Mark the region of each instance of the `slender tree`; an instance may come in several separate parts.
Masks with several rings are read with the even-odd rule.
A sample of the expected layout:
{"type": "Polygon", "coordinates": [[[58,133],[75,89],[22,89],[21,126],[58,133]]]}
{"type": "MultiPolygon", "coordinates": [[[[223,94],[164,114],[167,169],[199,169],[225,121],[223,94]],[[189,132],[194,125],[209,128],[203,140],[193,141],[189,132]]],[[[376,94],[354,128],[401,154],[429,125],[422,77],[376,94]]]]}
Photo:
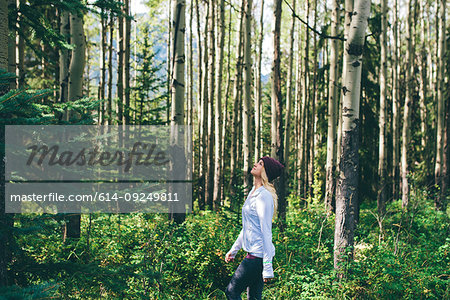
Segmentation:
{"type": "Polygon", "coordinates": [[[409,160],[408,150],[410,141],[411,121],[412,90],[412,72],[413,64],[412,53],[413,49],[412,41],[413,37],[412,34],[413,12],[410,4],[408,1],[408,18],[406,24],[407,43],[406,52],[406,73],[405,77],[406,85],[405,99],[403,115],[402,137],[401,154],[401,167],[402,189],[402,207],[406,209],[409,203],[409,182],[408,178],[409,172],[408,158],[409,160]]]}
{"type": "Polygon", "coordinates": [[[397,199],[399,188],[398,190],[399,172],[399,142],[400,138],[399,131],[400,125],[399,102],[399,78],[400,70],[399,57],[399,53],[398,10],[398,0],[394,0],[393,20],[393,24],[392,28],[393,32],[393,38],[392,61],[393,66],[392,71],[392,143],[393,147],[392,162],[392,192],[394,199],[397,199]]]}
{"type": "Polygon", "coordinates": [[[243,68],[244,82],[243,97],[242,126],[243,138],[242,142],[244,161],[244,184],[245,194],[248,193],[249,186],[248,177],[251,155],[252,144],[251,125],[250,119],[251,117],[251,87],[252,75],[251,46],[251,38],[252,0],[245,0],[244,13],[245,22],[244,31],[244,62],[243,68]]]}
{"type": "MultiPolygon", "coordinates": [[[[242,0],[241,8],[240,13],[240,18],[238,34],[239,34],[237,49],[237,58],[235,72],[234,88],[233,101],[233,106],[231,135],[230,172],[230,183],[231,191],[230,195],[232,198],[236,194],[237,178],[236,170],[238,169],[237,164],[237,159],[239,151],[238,143],[239,135],[239,107],[241,91],[242,86],[241,83],[242,76],[241,72],[242,68],[243,37],[244,11],[245,0],[242,0]]],[[[234,203],[232,203],[233,208],[234,203]]]]}
{"type": "MultiPolygon", "coordinates": [[[[107,16],[104,9],[102,9],[101,18],[101,44],[100,48],[101,52],[100,71],[99,96],[98,94],[99,99],[105,99],[106,74],[106,51],[107,44],[106,40],[107,36],[107,16]]],[[[100,124],[104,124],[105,120],[106,111],[104,102],[101,103],[100,109],[99,120],[100,124]]]]}
{"type": "Polygon", "coordinates": [[[222,119],[222,91],[223,69],[224,42],[225,34],[225,0],[220,0],[218,8],[219,11],[218,16],[218,28],[219,32],[218,43],[218,56],[216,64],[218,72],[217,77],[216,87],[215,120],[215,149],[214,157],[215,155],[214,186],[214,193],[213,197],[214,207],[215,211],[219,209],[221,196],[220,194],[221,180],[221,161],[223,160],[222,143],[224,142],[222,139],[222,130],[221,123],[226,121],[222,119]]]}
{"type": "MultiPolygon", "coordinates": [[[[69,50],[65,48],[60,49],[59,62],[59,75],[60,83],[59,102],[68,102],[68,94],[69,72],[70,58],[69,54],[69,50]]],[[[70,24],[69,13],[64,10],[60,10],[60,34],[64,36],[67,42],[70,43],[70,24]]]]}
{"type": "Polygon", "coordinates": [[[284,138],[283,136],[284,144],[284,152],[283,156],[285,160],[285,167],[284,171],[285,173],[285,177],[286,191],[289,186],[289,176],[288,178],[289,170],[290,137],[291,127],[291,112],[293,99],[294,95],[293,80],[294,80],[293,71],[294,46],[295,38],[294,39],[295,28],[296,0],[293,0],[292,11],[292,20],[290,34],[289,52],[288,65],[287,84],[286,101],[286,111],[284,127],[284,138]]]}
{"type": "MultiPolygon", "coordinates": [[[[335,196],[336,182],[335,176],[336,166],[336,111],[338,96],[338,55],[339,51],[337,38],[330,41],[331,50],[330,48],[330,74],[329,79],[328,116],[327,152],[326,177],[326,190],[325,195],[326,207],[329,212],[334,211],[335,201],[334,194],[335,196]]],[[[333,0],[331,10],[332,14],[331,27],[331,35],[337,37],[338,33],[340,14],[339,0],[333,0]]]]}
{"type": "Polygon", "coordinates": [[[261,126],[260,128],[261,120],[261,100],[262,96],[261,81],[262,54],[262,49],[264,33],[264,24],[263,20],[264,16],[264,0],[261,0],[261,8],[259,26],[260,29],[258,42],[257,63],[255,75],[256,80],[255,89],[255,102],[254,106],[255,112],[255,151],[254,149],[255,157],[255,161],[261,157],[261,151],[260,153],[261,145],[261,126]]]}
{"type": "Polygon", "coordinates": [[[198,48],[197,46],[198,60],[198,98],[198,127],[199,145],[198,162],[198,166],[199,174],[198,172],[199,192],[199,207],[202,211],[205,205],[204,196],[204,171],[203,167],[204,153],[203,149],[204,147],[204,128],[203,124],[204,120],[203,101],[203,59],[202,40],[201,29],[200,8],[198,0],[195,0],[196,8],[197,30],[197,40],[198,48]]]}
{"type": "MultiPolygon", "coordinates": [[[[71,57],[69,69],[68,100],[71,101],[79,99],[83,97],[83,75],[85,63],[85,57],[86,51],[85,38],[83,24],[83,15],[79,12],[70,13],[70,29],[71,41],[74,46],[71,57]]],[[[67,231],[66,233],[68,238],[79,238],[81,233],[81,214],[73,214],[68,216],[67,231]]]]}
{"type": "MultiPolygon", "coordinates": [[[[178,146],[183,145],[185,136],[180,133],[179,126],[181,125],[185,125],[184,115],[185,81],[185,29],[185,0],[174,0],[173,10],[173,19],[172,23],[173,29],[172,41],[173,49],[173,60],[171,61],[172,69],[171,90],[172,94],[171,129],[171,142],[178,146]]],[[[175,213],[172,211],[168,217],[178,223],[182,223],[185,219],[185,214],[180,212],[175,213]]],[[[172,169],[173,172],[185,174],[185,164],[179,164],[182,165],[183,169],[172,169]]],[[[184,150],[182,147],[177,155],[177,159],[184,156],[184,150]]]]}
{"type": "MultiPolygon", "coordinates": [[[[123,15],[125,10],[122,7],[122,15],[118,17],[118,53],[117,70],[118,74],[117,79],[117,92],[118,120],[118,124],[124,124],[124,19],[123,15]]],[[[127,0],[118,0],[122,2],[127,0]]]]}
{"type": "Polygon", "coordinates": [[[208,69],[208,78],[207,117],[207,132],[208,136],[207,143],[207,171],[205,180],[206,186],[206,193],[205,197],[209,207],[209,209],[213,209],[214,176],[214,148],[213,146],[215,142],[214,135],[215,128],[214,127],[214,119],[213,114],[215,86],[215,35],[215,1],[209,1],[208,6],[209,13],[208,14],[208,69]]]}
{"type": "Polygon", "coordinates": [[[124,96],[124,118],[125,124],[130,124],[130,119],[131,121],[130,115],[131,111],[130,110],[130,51],[131,29],[130,6],[130,0],[124,0],[124,4],[125,4],[123,8],[125,17],[124,18],[124,47],[123,52],[124,50],[123,61],[124,59],[123,66],[124,64],[123,72],[124,72],[123,76],[124,84],[123,82],[124,96]]]}
{"type": "MultiPolygon", "coordinates": [[[[281,31],[280,33],[282,10],[282,0],[275,0],[274,5],[273,48],[272,77],[271,114],[272,112],[271,121],[271,155],[277,159],[284,165],[283,135],[282,120],[282,102],[281,85],[280,62],[280,39],[281,31]]],[[[279,225],[281,230],[284,230],[286,219],[285,211],[286,207],[285,198],[285,172],[282,173],[279,179],[276,183],[278,195],[278,205],[279,225]]]]}
{"type": "Polygon", "coordinates": [[[446,0],[440,0],[438,5],[439,13],[439,36],[437,56],[438,65],[437,72],[437,116],[436,149],[435,172],[435,184],[440,188],[435,199],[435,209],[445,211],[446,208],[445,199],[447,191],[446,177],[444,173],[444,152],[448,145],[444,143],[445,127],[445,115],[444,111],[445,107],[445,91],[449,89],[445,84],[445,67],[446,43],[446,21],[445,23],[446,16],[445,12],[446,0]]]}
{"type": "Polygon", "coordinates": [[[381,0],[381,27],[380,42],[381,50],[380,73],[379,81],[380,85],[380,101],[379,124],[379,145],[378,168],[378,174],[379,178],[378,183],[379,186],[377,200],[378,213],[381,217],[385,212],[387,174],[386,143],[385,132],[386,134],[386,113],[387,67],[387,0],[381,0]]]}
{"type": "MultiPolygon", "coordinates": [[[[0,219],[0,286],[3,287],[8,285],[8,266],[10,258],[9,243],[10,227],[11,219],[5,212],[5,161],[2,156],[0,163],[0,219]]],[[[0,0],[0,46],[0,70],[7,70],[8,66],[8,47],[2,46],[8,44],[8,11],[7,0],[0,0]]],[[[1,154],[4,155],[4,127],[3,124],[0,128],[1,154]]],[[[7,85],[0,85],[0,97],[8,92],[9,86],[7,85]]]]}
{"type": "Polygon", "coordinates": [[[109,25],[109,36],[108,57],[109,61],[108,66],[108,93],[107,112],[108,120],[107,124],[112,126],[113,122],[112,114],[113,108],[113,94],[112,90],[113,80],[112,81],[113,73],[113,52],[114,30],[114,18],[113,14],[110,14],[109,25]]]}
{"type": "MultiPolygon", "coordinates": [[[[9,72],[15,75],[17,66],[16,63],[16,37],[17,33],[16,31],[16,27],[14,26],[12,30],[9,31],[7,48],[8,46],[8,72],[9,72]]],[[[8,5],[9,17],[10,19],[14,19],[14,22],[17,22],[17,15],[16,0],[8,0],[8,5]]],[[[10,89],[14,89],[17,88],[17,80],[11,80],[10,83],[10,89]]]]}
{"type": "Polygon", "coordinates": [[[350,0],[346,0],[345,7],[346,13],[351,20],[348,35],[344,45],[344,58],[345,72],[343,73],[342,134],[342,146],[340,164],[340,170],[336,201],[335,235],[334,240],[334,266],[342,278],[346,252],[351,254],[348,257],[352,258],[355,226],[355,211],[358,207],[358,179],[359,157],[358,153],[359,145],[359,134],[360,128],[359,115],[361,80],[362,58],[365,38],[365,34],[368,23],[368,19],[370,12],[370,0],[350,0]]]}

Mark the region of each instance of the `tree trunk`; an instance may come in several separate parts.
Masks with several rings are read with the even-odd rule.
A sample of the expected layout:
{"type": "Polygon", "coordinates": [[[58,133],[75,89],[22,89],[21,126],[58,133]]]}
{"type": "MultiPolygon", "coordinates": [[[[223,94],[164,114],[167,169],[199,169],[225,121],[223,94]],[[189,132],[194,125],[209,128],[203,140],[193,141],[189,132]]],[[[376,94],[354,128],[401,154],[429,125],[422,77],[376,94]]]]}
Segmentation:
{"type": "MultiPolygon", "coordinates": [[[[173,50],[172,71],[171,88],[172,96],[171,127],[171,143],[174,143],[178,146],[183,145],[185,136],[179,133],[178,127],[185,125],[184,120],[184,109],[185,87],[185,34],[185,0],[174,0],[173,13],[173,28],[172,41],[174,52],[173,50]]],[[[185,213],[176,212],[175,214],[173,211],[169,214],[169,220],[173,219],[176,223],[181,224],[185,219],[185,213]]],[[[172,172],[179,174],[186,174],[185,164],[179,164],[183,166],[183,169],[172,169],[172,172]]],[[[185,147],[181,147],[176,157],[179,159],[184,156],[185,147]]]]}
{"type": "MultiPolygon", "coordinates": [[[[24,86],[25,82],[25,71],[24,67],[25,51],[25,41],[22,35],[18,35],[18,86],[19,88],[24,86]]],[[[26,27],[23,21],[23,17],[21,13],[19,13],[19,25],[21,29],[22,32],[25,32],[26,28],[26,27]]],[[[25,0],[19,0],[19,5],[23,5],[25,4],[25,0]]]]}
{"type": "MultiPolygon", "coordinates": [[[[123,55],[124,63],[124,74],[123,76],[124,82],[123,86],[124,90],[124,101],[125,99],[124,118],[125,124],[130,124],[130,111],[131,113],[130,106],[130,46],[131,24],[131,18],[125,18],[124,46],[124,57],[123,55]]],[[[130,0],[125,0],[124,12],[127,17],[130,16],[130,0]]]]}
{"type": "MultiPolygon", "coordinates": [[[[317,37],[315,33],[313,36],[313,60],[314,64],[313,71],[313,87],[312,92],[309,96],[310,106],[309,104],[310,112],[309,114],[310,120],[308,123],[309,135],[309,141],[308,145],[309,150],[308,167],[308,178],[309,194],[312,199],[314,197],[314,193],[313,189],[314,181],[315,166],[314,165],[316,149],[316,131],[317,119],[316,108],[318,91],[317,84],[317,37]]],[[[317,22],[317,0],[314,0],[314,28],[316,28],[317,22]]]]}
{"type": "MultiPolygon", "coordinates": [[[[117,81],[118,115],[118,125],[123,124],[124,120],[124,77],[123,79],[124,71],[124,17],[118,17],[118,62],[117,61],[118,66],[117,70],[118,74],[117,81]]],[[[123,8],[121,13],[124,13],[123,8]]],[[[127,1],[125,0],[119,0],[122,1],[127,1]]]]}
{"type": "MultiPolygon", "coordinates": [[[[59,66],[60,76],[59,74],[60,83],[59,102],[63,103],[68,101],[68,92],[69,72],[70,58],[69,54],[69,50],[62,48],[60,51],[59,62],[59,66]]],[[[66,38],[66,42],[70,44],[70,28],[69,13],[64,10],[60,10],[60,16],[61,20],[60,21],[61,25],[60,26],[60,34],[66,38]]]]}
{"type": "Polygon", "coordinates": [[[420,20],[421,34],[420,32],[422,48],[420,52],[419,73],[420,78],[419,83],[420,83],[419,94],[420,104],[421,136],[421,143],[423,156],[421,157],[428,160],[428,156],[425,151],[426,151],[427,139],[427,109],[426,105],[427,89],[427,79],[426,75],[427,71],[427,63],[428,59],[427,48],[428,39],[427,30],[427,26],[425,17],[425,8],[426,2],[422,0],[420,2],[420,14],[421,12],[420,20]]]}
{"type": "Polygon", "coordinates": [[[393,63],[392,72],[392,83],[393,81],[392,90],[392,140],[393,147],[392,166],[392,193],[394,199],[398,199],[399,194],[399,190],[398,186],[400,169],[399,171],[399,146],[400,136],[399,131],[400,125],[399,102],[399,78],[400,70],[399,55],[399,51],[398,16],[398,5],[397,0],[394,0],[394,10],[393,14],[394,18],[393,25],[393,46],[392,65],[393,63]]]}
{"type": "Polygon", "coordinates": [[[204,175],[203,162],[204,158],[203,153],[204,143],[203,124],[204,120],[203,113],[204,115],[203,108],[203,56],[201,32],[200,19],[200,9],[199,5],[198,0],[195,0],[196,6],[197,30],[197,40],[198,48],[197,46],[198,60],[198,121],[199,150],[198,157],[199,157],[198,162],[199,162],[197,170],[198,170],[198,176],[199,190],[198,195],[199,209],[203,210],[205,206],[204,195],[204,175]]]}
{"type": "MultiPolygon", "coordinates": [[[[308,127],[307,120],[308,113],[307,109],[308,105],[309,92],[309,28],[305,26],[304,55],[302,83],[302,97],[301,120],[301,134],[300,132],[301,140],[301,149],[300,166],[301,180],[299,195],[307,198],[307,191],[306,187],[308,182],[307,179],[307,172],[308,162],[307,157],[309,147],[306,147],[308,127]]],[[[307,23],[309,20],[310,0],[306,0],[305,18],[307,23]]]]}
{"type": "MultiPolygon", "coordinates": [[[[280,38],[281,34],[280,29],[281,25],[282,5],[282,0],[275,0],[274,7],[273,45],[274,49],[272,68],[272,86],[271,105],[272,109],[271,126],[271,138],[272,142],[271,146],[271,155],[283,164],[284,164],[283,136],[282,119],[282,102],[281,85],[280,62],[280,38]]],[[[282,172],[281,176],[275,183],[278,196],[278,217],[279,215],[278,224],[282,232],[285,229],[286,221],[285,185],[285,172],[282,172]]]]}
{"type": "MultiPolygon", "coordinates": [[[[69,70],[70,68],[68,91],[68,97],[69,101],[77,100],[83,97],[83,75],[85,63],[85,51],[86,51],[84,30],[83,25],[83,16],[75,13],[70,16],[70,31],[72,43],[76,47],[72,51],[72,55],[69,70]]],[[[81,234],[81,214],[73,214],[68,216],[67,231],[67,237],[72,238],[79,238],[81,234]]]]}
{"type": "Polygon", "coordinates": [[[344,57],[345,73],[343,73],[343,98],[342,131],[342,147],[340,163],[340,171],[338,189],[336,200],[335,236],[334,241],[334,266],[341,278],[345,268],[346,253],[349,253],[348,258],[352,260],[355,225],[355,218],[358,199],[359,155],[358,156],[359,140],[359,110],[361,82],[362,57],[366,31],[371,4],[369,0],[355,0],[354,11],[352,0],[347,0],[345,8],[346,12],[351,19],[350,27],[344,49],[344,57]]]}
{"type": "MultiPolygon", "coordinates": [[[[231,141],[230,174],[230,184],[231,190],[230,196],[233,201],[237,191],[237,177],[236,170],[238,169],[237,164],[238,149],[239,129],[239,123],[238,119],[239,107],[241,91],[241,78],[242,63],[243,41],[244,8],[245,0],[242,0],[240,16],[239,28],[238,32],[239,36],[238,40],[236,69],[235,78],[234,94],[233,96],[234,100],[233,107],[231,141]]],[[[231,202],[231,206],[233,209],[235,203],[231,202]]]]}
{"type": "MultiPolygon", "coordinates": [[[[106,74],[106,44],[107,16],[104,9],[103,11],[102,9],[101,26],[101,71],[100,78],[99,95],[99,99],[105,100],[106,74]]],[[[105,122],[106,109],[105,108],[105,102],[102,102],[100,109],[99,120],[99,124],[104,124],[105,122]]]]}
{"type": "Polygon", "coordinates": [[[215,14],[215,5],[214,1],[209,1],[208,6],[209,13],[208,16],[208,56],[208,95],[207,99],[208,107],[208,132],[207,155],[207,175],[205,179],[206,181],[206,200],[210,210],[213,210],[214,173],[214,153],[213,146],[215,141],[214,136],[214,131],[213,109],[214,103],[215,81],[215,36],[214,32],[215,14]]]}
{"type": "Polygon", "coordinates": [[[412,32],[411,28],[413,20],[413,17],[410,3],[408,1],[408,16],[406,32],[407,30],[406,65],[406,74],[405,78],[406,84],[406,89],[404,109],[403,120],[402,135],[401,158],[401,166],[402,188],[402,208],[407,209],[409,202],[409,183],[408,176],[409,172],[408,155],[408,151],[410,140],[411,109],[412,103],[412,70],[413,66],[412,53],[412,32]]]}
{"type": "Polygon", "coordinates": [[[296,52],[297,56],[296,63],[296,80],[295,103],[295,149],[296,153],[295,166],[296,171],[295,174],[295,187],[299,196],[301,184],[300,185],[301,179],[301,163],[300,165],[301,157],[301,151],[302,147],[300,135],[301,135],[301,128],[302,124],[301,119],[301,105],[302,87],[301,83],[302,77],[301,71],[302,71],[301,63],[302,59],[300,48],[301,50],[302,38],[301,40],[300,30],[297,30],[297,48],[296,52]]]}
{"type": "MultiPolygon", "coordinates": [[[[15,31],[14,29],[9,31],[7,48],[8,46],[8,72],[13,73],[11,74],[16,74],[16,29],[15,31]]],[[[16,8],[16,1],[14,0],[8,0],[8,10],[12,12],[17,11],[16,8]]],[[[12,81],[11,79],[10,84],[10,89],[16,89],[17,87],[17,82],[16,80],[12,81]]],[[[17,14],[12,18],[14,18],[17,23],[17,14]]]]}
{"type": "Polygon", "coordinates": [[[70,23],[70,32],[72,40],[71,42],[76,47],[72,51],[72,55],[69,67],[70,71],[68,91],[68,97],[70,101],[76,100],[82,98],[83,94],[83,75],[85,63],[85,40],[83,24],[83,16],[76,14],[71,14],[70,23]]]}
{"type": "MultiPolygon", "coordinates": [[[[192,145],[194,141],[193,139],[194,135],[193,130],[194,130],[193,126],[194,118],[193,120],[194,108],[194,98],[193,94],[194,82],[193,59],[193,30],[194,8],[194,1],[192,0],[190,1],[189,26],[189,37],[188,60],[188,67],[189,71],[188,76],[188,100],[187,98],[188,103],[187,125],[190,126],[191,133],[191,139],[187,141],[192,145]]],[[[194,169],[195,165],[194,159],[195,155],[192,155],[192,159],[191,164],[187,166],[187,174],[193,174],[194,169]]]]}
{"type": "Polygon", "coordinates": [[[378,213],[381,218],[385,213],[386,191],[386,185],[387,181],[386,174],[386,146],[385,142],[386,122],[386,95],[387,83],[386,85],[387,77],[387,5],[387,0],[381,0],[381,27],[380,42],[381,50],[380,73],[379,81],[380,85],[380,101],[379,124],[379,145],[378,168],[378,192],[377,203],[378,213]]]}
{"type": "MultiPolygon", "coordinates": [[[[336,111],[338,95],[338,69],[337,61],[339,52],[337,39],[332,39],[330,42],[331,46],[330,53],[330,71],[329,82],[328,113],[328,123],[327,146],[326,180],[326,184],[325,201],[328,212],[335,211],[335,201],[336,179],[335,180],[336,164],[336,111]]],[[[331,9],[332,13],[331,36],[337,36],[338,33],[340,14],[339,0],[333,0],[331,9]]]]}
{"type": "Polygon", "coordinates": [[[108,53],[108,57],[109,61],[108,66],[108,93],[107,114],[108,120],[107,124],[110,125],[114,124],[113,123],[112,114],[113,99],[112,92],[112,87],[113,83],[112,79],[113,73],[113,62],[112,58],[113,52],[114,30],[114,18],[112,14],[110,16],[109,29],[110,27],[110,35],[108,53]]]}
{"type": "Polygon", "coordinates": [[[170,112],[170,108],[171,96],[171,91],[172,69],[172,54],[173,56],[172,49],[172,28],[173,24],[171,23],[173,19],[172,12],[172,0],[169,0],[168,11],[168,20],[169,22],[168,27],[169,33],[168,31],[167,50],[167,91],[168,95],[167,100],[166,111],[167,123],[169,123],[170,112]]]}
{"type": "Polygon", "coordinates": [[[243,74],[244,76],[243,103],[242,126],[243,138],[242,142],[244,163],[243,171],[244,177],[244,195],[247,195],[249,191],[249,187],[250,183],[248,178],[252,163],[250,162],[252,145],[251,124],[250,120],[251,114],[251,89],[252,73],[251,50],[251,21],[252,17],[251,13],[252,7],[252,0],[246,0],[244,10],[245,21],[244,34],[244,70],[243,74]]]}
{"type": "Polygon", "coordinates": [[[231,86],[231,72],[230,68],[231,50],[232,24],[232,15],[230,12],[229,16],[228,25],[227,60],[227,82],[225,94],[225,101],[224,106],[225,108],[223,113],[222,132],[221,152],[225,156],[220,160],[221,166],[221,176],[219,185],[220,185],[221,192],[220,192],[222,204],[225,197],[225,171],[224,173],[225,168],[225,164],[229,158],[226,154],[225,149],[228,133],[227,129],[229,128],[230,118],[230,113],[228,110],[228,102],[231,86]]]}
{"type": "MultiPolygon", "coordinates": [[[[0,128],[0,144],[2,156],[0,163],[0,240],[0,287],[8,286],[10,284],[8,278],[8,268],[11,258],[11,253],[9,248],[12,229],[12,220],[11,215],[5,214],[5,171],[4,148],[5,142],[4,138],[5,130],[3,124],[0,128]]],[[[6,0],[0,0],[0,45],[8,45],[8,8],[6,0]]],[[[7,71],[8,67],[8,47],[2,46],[0,49],[0,69],[7,71]]],[[[9,85],[0,85],[0,97],[7,93],[9,89],[9,85]]]]}
{"type": "Polygon", "coordinates": [[[260,151],[261,147],[261,126],[260,128],[261,110],[260,108],[261,104],[262,93],[261,84],[261,76],[262,54],[262,48],[264,33],[264,24],[263,20],[264,14],[264,0],[261,0],[261,8],[260,23],[259,21],[260,27],[260,33],[258,43],[258,48],[257,65],[255,74],[256,80],[255,107],[255,150],[255,162],[262,156],[260,151]]]}
{"type": "MultiPolygon", "coordinates": [[[[207,197],[208,167],[208,141],[209,139],[208,132],[208,74],[209,69],[208,67],[208,55],[209,51],[208,44],[208,32],[209,6],[209,2],[205,4],[206,6],[206,14],[204,32],[204,36],[203,69],[202,88],[203,86],[202,93],[202,135],[201,133],[202,141],[202,152],[201,159],[202,170],[203,174],[201,183],[202,189],[202,201],[205,206],[210,204],[207,197]]],[[[213,207],[208,207],[211,209],[213,207]]]]}
{"type": "Polygon", "coordinates": [[[221,164],[224,154],[222,151],[222,130],[221,125],[225,120],[222,121],[222,91],[223,69],[223,61],[225,30],[225,1],[221,0],[219,6],[218,23],[219,29],[218,48],[219,54],[218,52],[217,68],[218,72],[216,85],[217,87],[216,92],[215,115],[215,160],[214,167],[215,165],[214,180],[214,194],[213,196],[214,208],[215,212],[219,209],[221,196],[220,194],[221,190],[221,171],[222,173],[221,164]]]}
{"type": "Polygon", "coordinates": [[[439,13],[439,36],[437,58],[438,65],[437,72],[437,117],[436,148],[435,173],[435,184],[440,188],[435,199],[435,206],[436,210],[445,211],[446,207],[445,200],[447,186],[446,185],[446,179],[443,171],[444,155],[444,151],[448,146],[444,144],[445,126],[444,121],[445,123],[445,93],[448,88],[445,83],[445,65],[446,39],[445,12],[446,0],[440,0],[438,5],[439,13]]]}
{"type": "Polygon", "coordinates": [[[292,19],[290,35],[290,42],[289,55],[287,81],[286,106],[286,113],[285,117],[284,130],[285,130],[283,139],[284,141],[284,152],[283,156],[285,161],[284,167],[285,165],[284,173],[285,171],[285,190],[287,191],[289,187],[289,167],[290,139],[291,117],[291,110],[293,99],[293,65],[294,45],[295,19],[296,4],[297,0],[293,0],[292,8],[293,10],[292,15],[292,19]]]}

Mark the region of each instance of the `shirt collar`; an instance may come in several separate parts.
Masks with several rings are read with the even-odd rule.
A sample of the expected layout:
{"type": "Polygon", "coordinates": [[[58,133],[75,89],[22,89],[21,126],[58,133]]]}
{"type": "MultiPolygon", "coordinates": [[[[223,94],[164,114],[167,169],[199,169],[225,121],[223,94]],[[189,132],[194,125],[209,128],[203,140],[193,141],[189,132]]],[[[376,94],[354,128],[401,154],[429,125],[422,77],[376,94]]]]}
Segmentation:
{"type": "Polygon", "coordinates": [[[260,194],[263,190],[264,186],[262,186],[258,188],[255,191],[255,187],[254,185],[252,189],[253,193],[252,192],[251,197],[254,197],[260,194]]]}

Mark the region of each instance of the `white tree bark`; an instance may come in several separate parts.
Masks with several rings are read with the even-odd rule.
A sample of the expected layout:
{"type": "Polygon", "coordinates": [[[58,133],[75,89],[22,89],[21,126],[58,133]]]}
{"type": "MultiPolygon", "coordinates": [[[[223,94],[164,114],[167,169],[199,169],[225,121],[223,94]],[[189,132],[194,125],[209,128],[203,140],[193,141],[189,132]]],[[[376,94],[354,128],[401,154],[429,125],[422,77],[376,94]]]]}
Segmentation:
{"type": "Polygon", "coordinates": [[[377,201],[378,213],[381,217],[385,212],[386,192],[386,143],[385,137],[386,127],[385,129],[386,121],[386,111],[387,69],[387,17],[387,0],[381,0],[381,29],[380,42],[381,50],[380,73],[379,81],[380,85],[380,101],[379,124],[379,146],[378,169],[378,192],[377,201]]]}
{"type": "Polygon", "coordinates": [[[338,189],[336,200],[335,236],[334,241],[334,267],[342,274],[343,263],[346,261],[343,255],[350,251],[350,259],[353,253],[352,249],[354,240],[355,220],[355,216],[358,200],[358,177],[359,157],[358,153],[359,143],[359,133],[360,127],[359,116],[362,59],[366,29],[368,24],[368,19],[370,12],[370,0],[355,0],[353,10],[349,11],[346,5],[346,13],[352,12],[351,16],[351,23],[344,49],[344,54],[345,72],[343,76],[342,135],[342,147],[340,163],[340,169],[338,189]]]}
{"type": "Polygon", "coordinates": [[[70,15],[70,26],[71,42],[75,47],[72,51],[72,55],[69,67],[70,71],[68,89],[68,97],[69,101],[76,100],[82,98],[83,94],[83,75],[85,63],[85,38],[83,24],[83,16],[76,13],[70,15]]]}
{"type": "Polygon", "coordinates": [[[449,146],[444,144],[445,127],[444,123],[445,119],[445,93],[448,88],[445,84],[445,67],[446,39],[446,21],[445,23],[446,15],[445,13],[446,9],[446,0],[439,0],[439,36],[437,58],[438,65],[437,74],[437,118],[436,149],[435,176],[435,184],[439,186],[440,190],[435,201],[435,206],[437,210],[442,210],[445,206],[445,204],[446,186],[445,178],[443,170],[444,156],[444,149],[449,146]]]}
{"type": "Polygon", "coordinates": [[[401,157],[401,166],[402,188],[402,208],[407,209],[409,202],[409,183],[408,176],[409,172],[408,157],[408,151],[410,140],[411,107],[412,103],[412,70],[413,64],[412,53],[413,49],[412,42],[413,37],[411,28],[413,20],[413,15],[410,3],[408,1],[408,16],[406,32],[407,36],[406,59],[406,74],[405,78],[406,84],[406,88],[403,118],[402,134],[401,157]]]}
{"type": "MultiPolygon", "coordinates": [[[[331,50],[330,48],[330,66],[329,87],[328,110],[328,122],[327,145],[326,179],[326,187],[325,200],[328,211],[333,210],[336,182],[335,176],[336,166],[336,111],[338,96],[338,69],[337,65],[339,45],[337,38],[330,41],[331,50]]],[[[340,14],[339,0],[333,0],[331,9],[332,17],[331,36],[337,36],[338,33],[340,14]]]]}

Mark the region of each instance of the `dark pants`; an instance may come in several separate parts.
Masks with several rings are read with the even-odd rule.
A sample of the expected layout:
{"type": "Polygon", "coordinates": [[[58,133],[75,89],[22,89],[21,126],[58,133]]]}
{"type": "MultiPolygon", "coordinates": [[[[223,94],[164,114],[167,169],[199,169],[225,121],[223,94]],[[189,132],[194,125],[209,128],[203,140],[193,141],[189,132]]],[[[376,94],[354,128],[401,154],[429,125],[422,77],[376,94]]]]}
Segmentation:
{"type": "Polygon", "coordinates": [[[255,258],[253,259],[245,258],[238,267],[232,277],[225,291],[227,299],[234,300],[241,300],[241,294],[247,287],[247,299],[260,300],[262,296],[262,292],[264,284],[263,277],[262,278],[263,265],[262,258],[255,258]]]}

